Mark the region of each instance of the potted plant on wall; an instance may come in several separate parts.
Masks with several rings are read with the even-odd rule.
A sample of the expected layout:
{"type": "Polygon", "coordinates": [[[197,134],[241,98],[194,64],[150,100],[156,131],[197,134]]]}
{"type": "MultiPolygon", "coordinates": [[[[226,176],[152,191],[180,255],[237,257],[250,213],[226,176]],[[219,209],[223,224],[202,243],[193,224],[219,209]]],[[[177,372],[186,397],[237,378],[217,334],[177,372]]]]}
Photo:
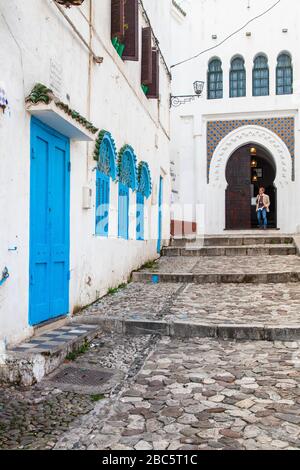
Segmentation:
{"type": "MultiPolygon", "coordinates": [[[[124,52],[125,48],[125,44],[119,40],[119,39],[117,36],[112,39],[112,43],[117,52],[121,58],[124,52]]],[[[124,24],[124,31],[125,31],[129,28],[128,24],[124,24]]]]}

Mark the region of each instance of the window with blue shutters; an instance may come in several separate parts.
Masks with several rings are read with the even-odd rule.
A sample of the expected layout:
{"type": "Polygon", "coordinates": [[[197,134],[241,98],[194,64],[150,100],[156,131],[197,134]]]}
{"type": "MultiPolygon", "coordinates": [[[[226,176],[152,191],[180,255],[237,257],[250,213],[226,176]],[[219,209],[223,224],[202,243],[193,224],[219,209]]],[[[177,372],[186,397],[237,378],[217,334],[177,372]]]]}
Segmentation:
{"type": "Polygon", "coordinates": [[[269,96],[269,72],[268,59],[265,55],[260,55],[255,58],[254,62],[253,73],[253,96],[269,96]]]}
{"type": "Polygon", "coordinates": [[[108,237],[109,229],[109,215],[110,181],[110,177],[102,173],[97,170],[96,181],[96,234],[102,236],[108,237]]]}
{"type": "Polygon", "coordinates": [[[137,192],[137,200],[136,221],[137,225],[136,234],[136,238],[141,241],[144,240],[144,219],[145,215],[144,204],[145,197],[144,196],[141,192],[137,192]]]}
{"type": "Polygon", "coordinates": [[[244,63],[244,59],[241,57],[236,57],[231,61],[230,80],[230,97],[246,97],[246,72],[244,63]]]}
{"type": "Polygon", "coordinates": [[[119,237],[127,240],[129,237],[129,187],[119,182],[119,194],[118,203],[119,207],[118,216],[118,235],[119,237]]]}
{"type": "Polygon", "coordinates": [[[281,54],[278,58],[276,72],[276,94],[280,95],[293,94],[293,71],[292,62],[291,58],[289,54],[285,53],[286,54],[281,54]]]}
{"type": "Polygon", "coordinates": [[[150,170],[148,164],[145,162],[140,162],[138,169],[138,184],[137,199],[136,222],[136,236],[137,240],[144,240],[145,236],[145,200],[150,197],[152,188],[150,170]]]}
{"type": "Polygon", "coordinates": [[[223,98],[223,77],[222,64],[220,59],[214,59],[209,62],[208,73],[208,99],[219,99],[223,98]]]}
{"type": "Polygon", "coordinates": [[[96,175],[96,210],[95,233],[100,236],[108,237],[109,233],[109,219],[110,197],[110,185],[111,179],[115,180],[117,172],[116,163],[116,155],[115,144],[109,132],[101,131],[97,140],[96,146],[98,146],[97,154],[98,160],[96,175]]]}
{"type": "Polygon", "coordinates": [[[119,178],[119,186],[118,209],[118,237],[128,240],[129,236],[129,199],[130,189],[134,191],[137,189],[137,180],[136,157],[133,150],[129,145],[125,145],[119,152],[118,168],[119,178]]]}

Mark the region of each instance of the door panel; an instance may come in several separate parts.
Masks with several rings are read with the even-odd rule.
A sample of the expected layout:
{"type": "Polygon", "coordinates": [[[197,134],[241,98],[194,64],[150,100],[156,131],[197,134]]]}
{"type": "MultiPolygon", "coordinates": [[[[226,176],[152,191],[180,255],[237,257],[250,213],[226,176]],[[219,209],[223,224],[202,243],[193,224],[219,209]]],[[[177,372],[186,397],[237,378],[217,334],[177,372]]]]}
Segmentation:
{"type": "Polygon", "coordinates": [[[226,170],[226,177],[228,184],[226,192],[226,229],[247,229],[251,228],[251,173],[250,156],[247,148],[242,148],[234,153],[228,162],[226,170]]]}
{"type": "Polygon", "coordinates": [[[32,326],[55,317],[67,314],[69,309],[69,194],[70,190],[69,171],[69,141],[33,118],[31,125],[31,143],[32,147],[31,162],[30,228],[30,285],[29,308],[29,321],[32,326]]]}

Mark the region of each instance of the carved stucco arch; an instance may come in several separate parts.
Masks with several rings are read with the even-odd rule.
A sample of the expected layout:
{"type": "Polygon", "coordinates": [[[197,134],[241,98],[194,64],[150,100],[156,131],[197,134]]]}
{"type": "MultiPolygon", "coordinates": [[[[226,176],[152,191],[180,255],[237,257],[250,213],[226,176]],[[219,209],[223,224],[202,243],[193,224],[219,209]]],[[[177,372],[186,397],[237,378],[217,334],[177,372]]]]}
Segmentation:
{"type": "Polygon", "coordinates": [[[220,141],[212,157],[209,174],[209,184],[214,187],[226,189],[227,183],[225,175],[227,163],[229,159],[236,150],[245,145],[252,144],[256,144],[261,146],[267,150],[272,156],[276,166],[276,176],[275,183],[276,187],[283,187],[289,183],[292,179],[292,160],[290,152],[286,145],[278,135],[271,131],[263,127],[254,125],[249,125],[238,128],[230,133],[220,141]]]}

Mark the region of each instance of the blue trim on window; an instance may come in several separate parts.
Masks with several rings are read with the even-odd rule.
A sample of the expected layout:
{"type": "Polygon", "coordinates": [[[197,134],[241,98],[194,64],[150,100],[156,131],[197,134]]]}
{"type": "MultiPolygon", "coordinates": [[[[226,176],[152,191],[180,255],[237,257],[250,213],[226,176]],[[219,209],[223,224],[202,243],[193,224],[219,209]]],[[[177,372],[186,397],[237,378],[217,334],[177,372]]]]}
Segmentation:
{"type": "Polygon", "coordinates": [[[110,195],[110,177],[103,173],[97,170],[96,177],[96,223],[95,234],[101,236],[108,237],[109,231],[109,217],[110,195]]]}
{"type": "Polygon", "coordinates": [[[143,161],[139,163],[138,170],[138,191],[142,193],[146,198],[149,198],[152,192],[152,188],[151,175],[148,163],[147,163],[143,161]]]}
{"type": "Polygon", "coordinates": [[[130,188],[134,191],[137,189],[138,180],[137,177],[137,169],[136,164],[137,160],[136,156],[132,147],[126,144],[119,152],[118,165],[118,171],[119,181],[130,188]]]}
{"type": "Polygon", "coordinates": [[[128,240],[129,236],[129,187],[120,182],[119,183],[118,208],[118,234],[119,238],[124,238],[122,239],[128,240]]]}
{"type": "Polygon", "coordinates": [[[105,131],[105,133],[102,138],[99,150],[98,169],[100,172],[110,176],[114,181],[117,177],[117,153],[115,144],[114,140],[109,132],[105,131]]]}
{"type": "Polygon", "coordinates": [[[139,192],[137,192],[136,205],[137,205],[136,214],[136,239],[140,241],[144,241],[144,223],[145,215],[144,211],[145,207],[144,208],[145,197],[143,193],[139,192]]]}

